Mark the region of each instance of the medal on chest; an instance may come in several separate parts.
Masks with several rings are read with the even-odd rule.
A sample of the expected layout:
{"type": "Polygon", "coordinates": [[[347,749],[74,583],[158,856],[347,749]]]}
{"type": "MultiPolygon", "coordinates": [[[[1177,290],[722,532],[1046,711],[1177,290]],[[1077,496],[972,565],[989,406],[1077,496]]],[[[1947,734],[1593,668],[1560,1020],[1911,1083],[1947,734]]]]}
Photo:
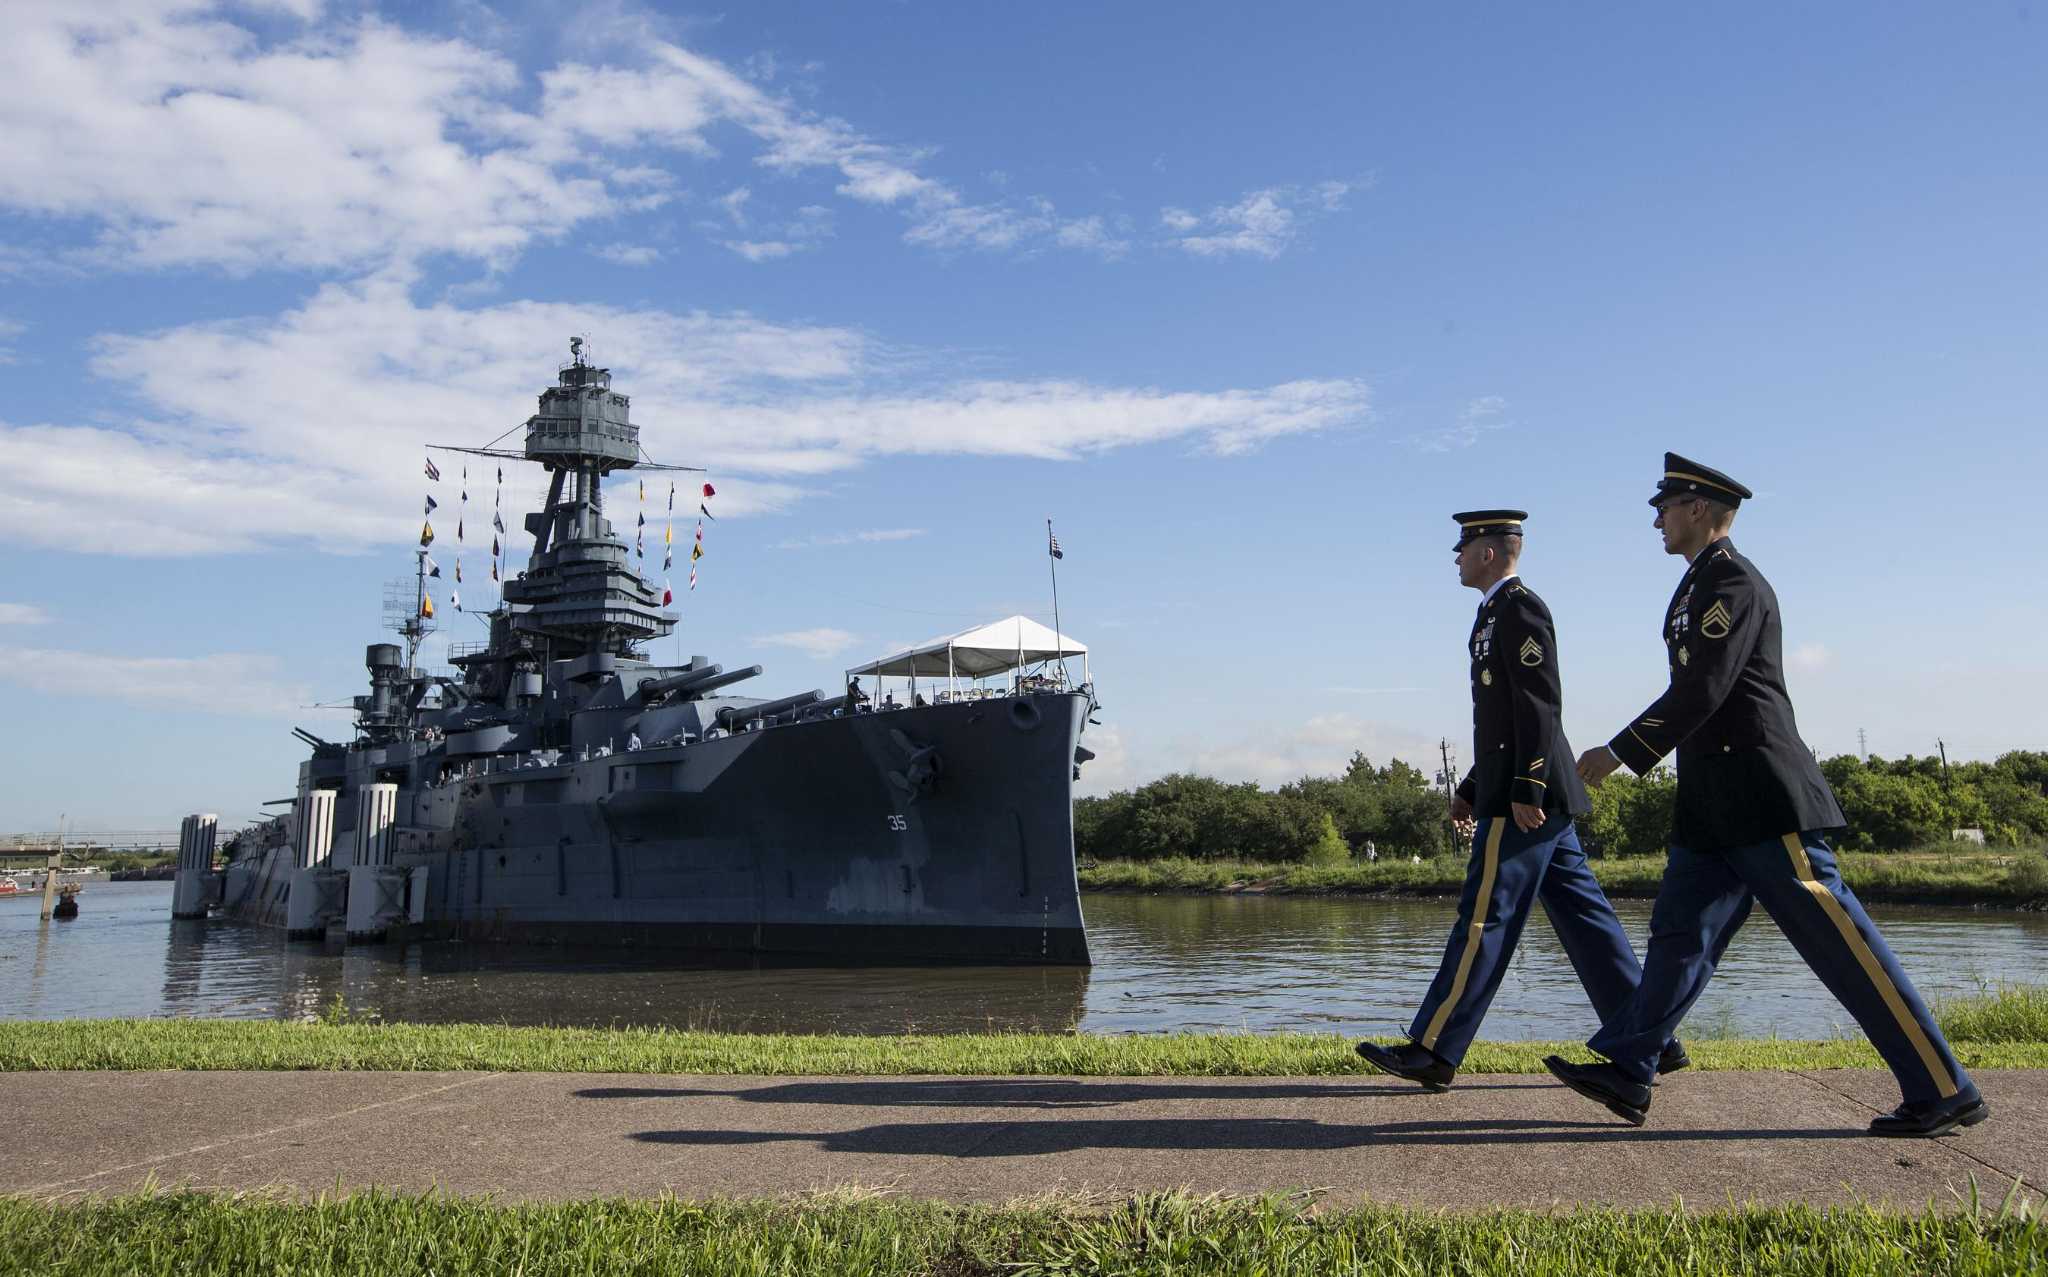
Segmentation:
{"type": "Polygon", "coordinates": [[[1692,595],[1692,587],[1688,585],[1672,607],[1669,616],[1669,635],[1668,642],[1676,644],[1680,642],[1690,628],[1690,606],[1692,595]]]}
{"type": "Polygon", "coordinates": [[[1495,619],[1489,618],[1486,623],[1475,635],[1472,641],[1472,656],[1475,661],[1486,659],[1490,654],[1495,624],[1495,619]]]}

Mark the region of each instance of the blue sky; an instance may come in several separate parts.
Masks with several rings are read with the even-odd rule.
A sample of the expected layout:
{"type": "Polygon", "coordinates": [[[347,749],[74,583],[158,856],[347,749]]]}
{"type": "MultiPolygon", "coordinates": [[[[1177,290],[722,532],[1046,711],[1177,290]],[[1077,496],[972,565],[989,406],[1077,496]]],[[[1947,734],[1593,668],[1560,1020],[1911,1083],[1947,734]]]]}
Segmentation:
{"type": "Polygon", "coordinates": [[[848,663],[1019,609],[1050,616],[1042,528],[1057,520],[1064,626],[1089,643],[1106,710],[1089,792],[1184,768],[1273,782],[1470,734],[1461,645],[1475,598],[1454,582],[1449,512],[1505,504],[1532,510],[1525,576],[1558,614],[1570,736],[1600,742],[1662,686],[1658,617],[1679,565],[1660,555],[1645,500],[1667,447],[1719,466],[1756,488],[1735,537],[1778,586],[1801,728],[1818,749],[1982,756],[2046,744],[2032,511],[2043,462],[2045,20],[2020,6],[1489,7],[1024,6],[757,4],[730,11],[625,5],[29,4],[9,9],[17,84],[0,107],[0,469],[0,704],[0,828],[167,828],[189,809],[245,818],[293,784],[292,723],[342,736],[344,715],[302,707],[356,693],[384,581],[405,572],[418,518],[421,442],[480,444],[524,420],[575,332],[612,368],[657,459],[709,467],[719,514],[675,650],[768,667],[761,694],[832,685],[848,663]]]}

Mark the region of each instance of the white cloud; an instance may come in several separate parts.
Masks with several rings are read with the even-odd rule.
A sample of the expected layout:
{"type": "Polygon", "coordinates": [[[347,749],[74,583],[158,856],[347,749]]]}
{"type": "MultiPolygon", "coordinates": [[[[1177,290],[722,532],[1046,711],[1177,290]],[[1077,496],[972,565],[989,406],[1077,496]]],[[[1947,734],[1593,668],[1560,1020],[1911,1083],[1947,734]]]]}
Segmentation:
{"type": "Polygon", "coordinates": [[[745,186],[739,186],[718,200],[719,205],[725,210],[734,227],[745,228],[747,224],[745,205],[751,197],[751,190],[745,186]]]}
{"type": "Polygon", "coordinates": [[[53,619],[47,610],[38,605],[30,604],[0,602],[0,625],[36,625],[48,623],[53,619]]]}
{"type": "Polygon", "coordinates": [[[890,455],[959,455],[1070,460],[1116,447],[1185,440],[1219,455],[1243,452],[1279,436],[1360,422],[1367,414],[1367,389],[1355,380],[1301,381],[1257,389],[1187,392],[1051,381],[979,381],[910,387],[899,380],[903,358],[847,328],[774,324],[754,317],[521,301],[483,307],[414,303],[403,275],[323,287],[305,305],[274,320],[209,323],[97,339],[91,370],[131,389],[146,411],[125,424],[0,423],[0,529],[17,542],[132,555],[204,554],[297,541],[354,551],[409,538],[417,504],[422,443],[477,445],[527,416],[571,332],[596,334],[595,357],[615,370],[653,460],[707,466],[718,476],[720,516],[786,509],[807,494],[791,477],[827,474],[890,455]]]}
{"type": "Polygon", "coordinates": [[[1507,400],[1500,396],[1489,395],[1471,399],[1453,423],[1413,437],[1412,442],[1425,451],[1440,452],[1468,448],[1476,444],[1485,433],[1514,426],[1514,422],[1507,414],[1507,400]]]}
{"type": "Polygon", "coordinates": [[[1120,729],[1114,724],[1086,727],[1081,742],[1082,746],[1094,752],[1096,757],[1083,765],[1076,789],[1082,796],[1102,796],[1117,790],[1133,788],[1153,778],[1140,772],[1120,729]]]}
{"type": "Polygon", "coordinates": [[[827,659],[851,647],[860,641],[860,637],[847,631],[827,627],[756,636],[755,642],[792,648],[818,659],[827,659]]]}
{"type": "Polygon", "coordinates": [[[808,537],[786,539],[769,547],[780,550],[795,550],[856,544],[870,544],[902,541],[926,535],[926,530],[919,528],[875,529],[812,535],[808,537]]]}
{"type": "Polygon", "coordinates": [[[26,331],[26,324],[0,316],[0,366],[17,362],[17,353],[10,344],[11,340],[26,331]]]}
{"type": "Polygon", "coordinates": [[[1362,752],[1379,765],[1396,756],[1431,773],[1437,743],[1409,729],[1365,720],[1344,712],[1318,715],[1299,725],[1253,724],[1227,742],[1182,741],[1174,752],[1179,756],[1172,766],[1231,781],[1254,780],[1269,787],[1307,776],[1341,775],[1354,752],[1362,752]]]}
{"type": "Polygon", "coordinates": [[[1835,663],[1835,654],[1827,645],[1817,642],[1800,643],[1790,654],[1787,662],[1793,669],[1803,673],[1817,673],[1832,667],[1835,663]]]}
{"type": "Polygon", "coordinates": [[[136,657],[51,649],[0,647],[0,679],[31,691],[50,695],[104,698],[144,705],[184,708],[223,714],[270,716],[288,714],[310,702],[312,696],[303,685],[280,683],[275,676],[280,662],[268,655],[230,653],[195,657],[136,657]]]}
{"type": "Polygon", "coordinates": [[[723,241],[725,247],[752,262],[761,262],[786,257],[797,251],[797,247],[786,241],[729,241],[723,241]]]}
{"type": "Polygon", "coordinates": [[[1296,241],[1305,219],[1341,210],[1344,196],[1353,188],[1348,182],[1325,182],[1307,189],[1291,186],[1272,187],[1248,192],[1234,204],[1216,207],[1200,218],[1184,209],[1168,207],[1161,210],[1161,223],[1176,236],[1174,243],[1187,252],[1203,257],[1252,256],[1275,259],[1296,241]]]}
{"type": "Polygon", "coordinates": [[[631,266],[646,266],[661,260],[662,253],[652,246],[631,244],[620,242],[606,245],[593,250],[596,256],[620,265],[631,266]]]}
{"type": "MultiPolygon", "coordinates": [[[[722,240],[724,247],[754,262],[784,258],[813,247],[834,235],[832,213],[822,206],[810,205],[802,208],[791,218],[756,222],[753,228],[773,238],[722,240]]],[[[735,224],[748,225],[746,218],[735,215],[735,224]]]]}
{"type": "MultiPolygon", "coordinates": [[[[237,271],[290,267],[352,271],[446,253],[499,266],[582,223],[656,207],[673,197],[674,180],[650,159],[718,159],[714,135],[745,134],[757,165],[783,175],[828,170],[845,199],[902,210],[911,243],[1008,251],[1029,241],[1103,251],[1083,219],[1060,219],[1044,201],[970,206],[950,184],[919,172],[920,152],[875,141],[849,123],[804,109],[744,74],[647,32],[612,45],[631,65],[563,61],[527,78],[511,60],[467,41],[412,33],[386,21],[345,12],[323,21],[312,0],[280,0],[314,25],[268,41],[206,0],[144,0],[120,6],[24,0],[8,10],[14,80],[0,102],[0,133],[10,138],[9,164],[0,167],[0,207],[98,226],[97,266],[209,265],[237,271]]],[[[727,214],[744,226],[746,186],[724,197],[727,214]]],[[[8,253],[9,269],[27,268],[35,254],[8,253]]],[[[780,234],[740,242],[803,242],[780,234]]]]}

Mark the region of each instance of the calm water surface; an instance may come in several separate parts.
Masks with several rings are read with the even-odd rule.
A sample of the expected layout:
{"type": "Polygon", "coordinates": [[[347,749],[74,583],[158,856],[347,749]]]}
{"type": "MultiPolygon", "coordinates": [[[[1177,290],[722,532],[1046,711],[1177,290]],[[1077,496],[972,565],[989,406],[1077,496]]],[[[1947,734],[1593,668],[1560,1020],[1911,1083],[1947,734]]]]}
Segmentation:
{"type": "MultiPolygon", "coordinates": [[[[99,883],[84,891],[80,919],[44,924],[32,900],[0,900],[0,1019],[160,1016],[303,1019],[339,995],[390,1020],[532,1024],[658,1024],[731,1030],[845,1032],[1079,1030],[1104,1033],[1209,1030],[1380,1032],[1405,1027],[1442,953],[1454,909],[1451,901],[1340,898],[1087,896],[1084,903],[1097,965],[1091,970],[1017,968],[689,967],[615,952],[464,950],[443,946],[353,948],[335,955],[233,922],[172,922],[170,883],[99,883]]],[[[1922,992],[1937,999],[1990,985],[2039,981],[2048,915],[1880,906],[1871,910],[1922,992]]],[[[1854,1032],[1853,1025],[1760,911],[1743,930],[1687,1025],[1694,1036],[1820,1037],[1854,1032]]],[[[1597,1026],[1547,923],[1533,919],[1484,1027],[1490,1039],[1582,1038],[1597,1026]]],[[[1648,901],[1622,901],[1618,912],[1639,946],[1647,930],[1648,901]]]]}

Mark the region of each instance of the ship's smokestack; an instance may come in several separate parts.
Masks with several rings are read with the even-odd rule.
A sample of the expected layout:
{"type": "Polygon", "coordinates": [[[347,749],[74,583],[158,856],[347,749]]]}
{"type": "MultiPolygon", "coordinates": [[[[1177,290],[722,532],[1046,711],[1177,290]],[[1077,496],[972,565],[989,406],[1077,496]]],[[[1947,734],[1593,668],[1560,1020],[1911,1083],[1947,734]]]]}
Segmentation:
{"type": "Polygon", "coordinates": [[[396,644],[374,644],[367,647],[365,662],[370,675],[371,689],[371,715],[374,721],[381,723],[389,721],[395,688],[403,665],[402,649],[396,644]]]}

